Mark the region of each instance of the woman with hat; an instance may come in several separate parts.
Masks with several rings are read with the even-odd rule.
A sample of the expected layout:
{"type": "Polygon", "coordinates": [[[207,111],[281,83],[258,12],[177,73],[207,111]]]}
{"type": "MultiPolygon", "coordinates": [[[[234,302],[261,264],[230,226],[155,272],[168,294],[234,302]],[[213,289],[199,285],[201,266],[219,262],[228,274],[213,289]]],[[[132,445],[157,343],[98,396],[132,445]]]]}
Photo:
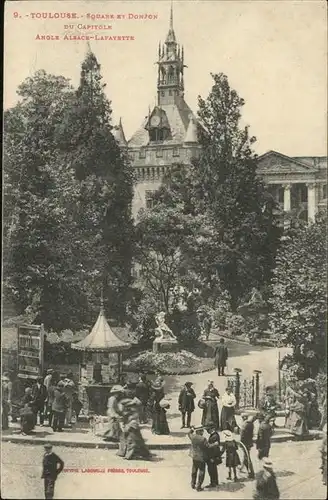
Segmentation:
{"type": "Polygon", "coordinates": [[[300,386],[298,391],[295,391],[289,387],[288,387],[287,391],[288,395],[292,398],[292,402],[289,407],[289,412],[288,419],[286,419],[286,426],[290,431],[296,438],[300,439],[309,433],[308,429],[307,416],[307,400],[306,395],[302,392],[300,386]]]}
{"type": "Polygon", "coordinates": [[[110,391],[110,396],[107,405],[108,427],[103,436],[106,441],[119,441],[121,434],[121,429],[119,421],[121,416],[119,405],[119,403],[122,399],[124,394],[124,388],[120,385],[114,385],[110,391]]]}
{"type": "Polygon", "coordinates": [[[205,390],[202,397],[203,405],[203,412],[202,419],[201,423],[203,427],[214,427],[216,430],[219,429],[219,412],[218,408],[217,399],[219,398],[219,394],[218,390],[214,386],[214,382],[209,380],[208,386],[205,390]]]}
{"type": "Polygon", "coordinates": [[[152,433],[159,435],[166,435],[170,434],[170,432],[167,421],[166,416],[166,411],[170,406],[168,402],[164,400],[164,382],[159,377],[155,382],[151,384],[152,390],[153,391],[152,398],[152,433]]]}
{"type": "Polygon", "coordinates": [[[184,427],[190,428],[191,424],[191,415],[195,408],[194,399],[197,397],[192,387],[193,383],[191,382],[186,382],[179,395],[178,404],[179,411],[181,412],[182,418],[182,424],[181,428],[186,428],[184,427]],[[187,423],[186,420],[186,414],[187,416],[187,423]]]}
{"type": "Polygon", "coordinates": [[[239,456],[237,451],[238,447],[237,443],[234,439],[232,432],[228,430],[223,432],[223,436],[225,440],[223,447],[223,451],[226,455],[226,466],[228,469],[228,475],[227,479],[231,481],[231,473],[233,470],[234,478],[234,482],[237,482],[237,477],[236,468],[240,465],[240,461],[239,456]]]}
{"type": "Polygon", "coordinates": [[[128,460],[142,458],[140,459],[146,460],[150,459],[151,455],[146,445],[141,433],[139,423],[139,417],[136,399],[125,399],[121,401],[122,409],[122,423],[123,431],[121,435],[119,450],[117,454],[128,460]]]}
{"type": "Polygon", "coordinates": [[[276,477],[273,470],[273,464],[268,458],[264,458],[262,462],[262,466],[263,468],[257,475],[255,490],[253,496],[253,500],[279,500],[280,495],[276,480],[276,477]]]}
{"type": "Polygon", "coordinates": [[[235,418],[235,411],[236,399],[232,391],[231,387],[228,386],[225,392],[222,397],[221,423],[221,430],[227,430],[234,431],[235,427],[237,426],[235,418]]]}

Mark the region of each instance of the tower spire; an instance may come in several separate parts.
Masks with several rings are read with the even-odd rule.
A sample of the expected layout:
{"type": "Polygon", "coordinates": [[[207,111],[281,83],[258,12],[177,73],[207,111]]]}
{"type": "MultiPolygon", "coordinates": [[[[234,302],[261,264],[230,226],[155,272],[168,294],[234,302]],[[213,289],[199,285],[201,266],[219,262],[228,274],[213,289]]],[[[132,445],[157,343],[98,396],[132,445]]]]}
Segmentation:
{"type": "Polygon", "coordinates": [[[177,42],[173,24],[173,2],[171,1],[169,20],[169,29],[164,43],[159,48],[158,66],[157,89],[157,95],[158,97],[157,104],[160,108],[164,104],[173,104],[181,97],[183,97],[183,90],[184,85],[183,80],[183,50],[181,53],[181,47],[177,42]]]}
{"type": "Polygon", "coordinates": [[[173,3],[171,0],[170,16],[170,20],[169,29],[173,31],[173,3]]]}

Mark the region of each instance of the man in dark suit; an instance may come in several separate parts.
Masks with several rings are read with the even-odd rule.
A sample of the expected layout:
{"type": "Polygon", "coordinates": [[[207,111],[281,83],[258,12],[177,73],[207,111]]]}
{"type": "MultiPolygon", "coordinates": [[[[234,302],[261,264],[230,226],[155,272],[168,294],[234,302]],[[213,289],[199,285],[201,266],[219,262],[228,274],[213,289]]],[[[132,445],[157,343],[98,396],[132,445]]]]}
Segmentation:
{"type": "Polygon", "coordinates": [[[42,474],[41,478],[44,479],[44,483],[45,499],[53,499],[54,495],[55,482],[58,476],[62,471],[64,467],[64,462],[56,454],[52,452],[52,445],[48,443],[44,445],[45,453],[43,459],[42,470],[42,474]]]}
{"type": "Polygon", "coordinates": [[[273,421],[270,415],[266,415],[266,416],[259,426],[256,445],[258,452],[258,459],[261,460],[265,457],[269,457],[269,453],[271,445],[271,437],[273,432],[272,425],[273,421]]]}
{"type": "Polygon", "coordinates": [[[210,484],[205,488],[217,488],[219,484],[218,473],[218,468],[217,470],[218,465],[222,463],[220,441],[220,437],[218,433],[215,428],[208,428],[207,431],[209,435],[208,440],[209,446],[207,454],[208,454],[207,467],[208,472],[210,479],[210,484]]]}
{"type": "Polygon", "coordinates": [[[184,427],[190,428],[191,424],[191,417],[192,413],[195,409],[194,399],[197,397],[192,387],[192,382],[186,382],[184,386],[180,392],[178,400],[178,406],[182,416],[182,428],[186,428],[184,427]],[[186,414],[187,416],[187,423],[186,420],[186,414]]]}
{"type": "Polygon", "coordinates": [[[189,439],[191,440],[191,444],[190,455],[192,459],[191,488],[199,491],[203,491],[202,485],[204,480],[206,463],[208,459],[208,449],[209,447],[208,442],[204,436],[204,432],[203,428],[196,428],[192,427],[188,434],[189,439]]]}
{"type": "Polygon", "coordinates": [[[215,360],[217,367],[219,377],[220,375],[224,376],[224,368],[226,367],[226,363],[228,358],[228,350],[224,343],[225,342],[223,338],[221,338],[220,341],[219,345],[216,347],[215,352],[215,360]]]}
{"type": "Polygon", "coordinates": [[[47,396],[47,390],[43,382],[43,380],[40,376],[35,383],[32,388],[32,395],[33,401],[32,408],[34,412],[35,416],[35,423],[37,423],[37,416],[39,413],[40,425],[43,426],[44,422],[44,413],[45,403],[47,396]]]}
{"type": "Polygon", "coordinates": [[[243,421],[241,428],[240,441],[245,447],[247,451],[247,455],[244,456],[244,460],[242,465],[242,469],[245,465],[248,471],[248,477],[253,480],[255,476],[253,466],[250,455],[251,448],[253,447],[254,422],[256,419],[256,417],[249,415],[245,414],[247,415],[242,415],[243,421]]]}

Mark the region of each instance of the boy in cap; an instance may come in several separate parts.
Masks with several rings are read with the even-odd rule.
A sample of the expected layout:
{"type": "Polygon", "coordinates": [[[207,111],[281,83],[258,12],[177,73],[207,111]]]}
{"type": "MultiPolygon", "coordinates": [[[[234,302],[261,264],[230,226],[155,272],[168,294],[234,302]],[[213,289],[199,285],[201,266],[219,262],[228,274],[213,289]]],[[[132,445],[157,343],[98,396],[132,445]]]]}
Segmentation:
{"type": "Polygon", "coordinates": [[[181,390],[179,395],[178,404],[179,411],[181,412],[182,418],[182,424],[181,428],[186,428],[184,427],[190,428],[191,422],[191,415],[195,408],[194,399],[197,397],[192,387],[192,382],[186,382],[184,386],[181,390]],[[187,423],[186,420],[186,414],[187,416],[187,423]]]}
{"type": "Polygon", "coordinates": [[[43,458],[42,469],[42,474],[41,478],[44,479],[44,483],[45,499],[53,499],[54,495],[55,482],[58,476],[62,471],[64,467],[64,463],[62,459],[52,451],[52,444],[48,443],[44,445],[45,453],[43,458]]]}
{"type": "Polygon", "coordinates": [[[276,480],[276,477],[273,471],[273,463],[267,458],[263,458],[262,465],[263,469],[257,474],[256,484],[254,493],[253,500],[264,500],[268,499],[273,500],[279,500],[280,495],[276,480]]]}

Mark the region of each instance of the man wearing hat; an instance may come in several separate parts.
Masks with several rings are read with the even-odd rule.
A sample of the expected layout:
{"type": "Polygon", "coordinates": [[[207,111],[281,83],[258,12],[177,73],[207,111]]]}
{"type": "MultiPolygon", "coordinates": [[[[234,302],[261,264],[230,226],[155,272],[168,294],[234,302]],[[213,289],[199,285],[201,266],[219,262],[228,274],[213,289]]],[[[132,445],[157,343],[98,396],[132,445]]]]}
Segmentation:
{"type": "Polygon", "coordinates": [[[186,382],[179,395],[178,404],[179,411],[181,412],[182,418],[182,424],[181,428],[186,428],[184,427],[190,428],[191,422],[191,415],[195,408],[194,399],[197,397],[192,387],[192,382],[186,382]],[[187,416],[187,423],[186,420],[186,414],[187,416]]]}
{"type": "Polygon", "coordinates": [[[191,444],[190,455],[192,459],[191,485],[192,489],[196,489],[198,492],[203,490],[202,486],[205,476],[205,471],[206,463],[208,459],[208,449],[209,447],[207,439],[204,436],[204,430],[201,426],[196,428],[192,427],[188,434],[191,444]]]}
{"type": "Polygon", "coordinates": [[[48,443],[44,445],[45,453],[43,458],[42,469],[42,474],[41,478],[44,479],[44,483],[45,499],[53,499],[54,495],[55,482],[58,476],[62,471],[64,467],[64,463],[62,459],[52,451],[52,444],[48,443]]]}
{"type": "Polygon", "coordinates": [[[207,468],[210,479],[210,484],[205,488],[217,488],[219,484],[218,471],[218,465],[222,463],[220,441],[220,435],[214,427],[209,427],[207,430],[209,436],[208,439],[209,447],[208,451],[207,468]]]}
{"type": "Polygon", "coordinates": [[[279,500],[280,495],[276,480],[276,477],[273,470],[273,463],[267,458],[263,458],[262,465],[263,469],[257,474],[255,490],[253,496],[253,500],[279,500]]]}
{"type": "Polygon", "coordinates": [[[247,453],[244,457],[244,462],[243,460],[242,469],[245,465],[248,471],[248,476],[250,479],[254,479],[254,471],[252,462],[250,456],[250,451],[253,445],[254,423],[256,417],[250,415],[244,414],[242,415],[243,421],[241,428],[240,441],[245,446],[247,453]]]}
{"type": "Polygon", "coordinates": [[[271,438],[273,431],[271,423],[272,419],[270,415],[266,415],[264,419],[260,424],[258,431],[256,446],[258,451],[258,457],[260,461],[263,457],[268,457],[271,445],[271,438]]]}
{"type": "Polygon", "coordinates": [[[220,341],[219,345],[215,348],[215,363],[217,367],[219,377],[220,375],[224,376],[224,369],[225,369],[228,357],[228,350],[226,346],[225,347],[225,342],[224,338],[221,338],[220,341]]]}

